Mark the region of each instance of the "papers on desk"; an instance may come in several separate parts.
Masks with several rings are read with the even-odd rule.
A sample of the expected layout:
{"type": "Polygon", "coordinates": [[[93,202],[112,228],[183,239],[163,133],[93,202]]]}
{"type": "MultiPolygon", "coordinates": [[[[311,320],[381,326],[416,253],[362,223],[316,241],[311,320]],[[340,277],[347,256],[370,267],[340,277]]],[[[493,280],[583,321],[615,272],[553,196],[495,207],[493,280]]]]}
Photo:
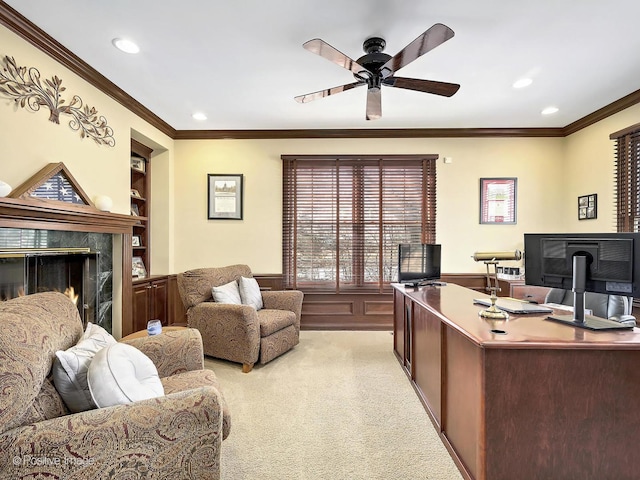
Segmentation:
{"type": "MultiPolygon", "coordinates": [[[[550,303],[544,303],[546,304],[541,304],[543,305],[552,308],[556,310],[561,310],[571,312],[573,312],[573,306],[563,305],[564,304],[550,303]]],[[[585,309],[585,314],[587,315],[591,315],[593,314],[591,309],[585,309]]]]}

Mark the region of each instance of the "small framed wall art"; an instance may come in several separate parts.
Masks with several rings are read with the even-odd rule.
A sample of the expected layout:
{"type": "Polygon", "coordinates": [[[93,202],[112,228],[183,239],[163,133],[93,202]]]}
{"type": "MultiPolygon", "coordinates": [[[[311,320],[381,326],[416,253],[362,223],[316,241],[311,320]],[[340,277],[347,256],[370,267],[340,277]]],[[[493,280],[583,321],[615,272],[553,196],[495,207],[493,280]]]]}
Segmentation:
{"type": "Polygon", "coordinates": [[[578,196],[578,220],[593,219],[597,219],[597,194],[588,194],[590,195],[578,196]]]}
{"type": "Polygon", "coordinates": [[[208,219],[218,219],[243,220],[243,174],[208,174],[208,219]]]}
{"type": "Polygon", "coordinates": [[[480,178],[480,224],[516,224],[516,216],[517,178],[480,178]]]}

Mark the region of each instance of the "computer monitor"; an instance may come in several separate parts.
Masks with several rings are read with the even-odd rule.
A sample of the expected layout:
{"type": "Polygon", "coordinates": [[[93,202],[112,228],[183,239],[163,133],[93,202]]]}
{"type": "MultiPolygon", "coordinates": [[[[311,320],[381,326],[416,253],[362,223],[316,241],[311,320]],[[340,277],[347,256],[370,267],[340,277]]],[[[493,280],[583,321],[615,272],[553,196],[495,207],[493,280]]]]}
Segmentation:
{"type": "Polygon", "coordinates": [[[439,279],[441,274],[441,244],[399,244],[398,255],[398,282],[406,285],[419,286],[439,279]]]}
{"type": "Polygon", "coordinates": [[[588,292],[635,297],[640,296],[640,267],[634,264],[640,261],[640,234],[636,233],[608,233],[536,234],[524,234],[525,282],[527,284],[574,291],[574,314],[569,316],[551,316],[550,319],[593,330],[623,328],[630,328],[628,325],[584,315],[584,293],[588,292]]]}

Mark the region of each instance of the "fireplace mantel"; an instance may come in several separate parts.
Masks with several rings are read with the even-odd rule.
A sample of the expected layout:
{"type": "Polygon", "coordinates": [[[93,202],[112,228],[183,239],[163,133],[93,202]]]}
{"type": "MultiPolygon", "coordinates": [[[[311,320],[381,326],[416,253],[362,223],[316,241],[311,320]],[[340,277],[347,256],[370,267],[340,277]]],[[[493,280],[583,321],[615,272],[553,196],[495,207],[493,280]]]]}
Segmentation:
{"type": "Polygon", "coordinates": [[[74,204],[33,199],[7,198],[0,198],[0,227],[44,229],[49,230],[63,230],[89,232],[121,234],[132,234],[132,228],[138,219],[130,215],[119,214],[101,211],[92,206],[78,205],[74,204]]]}
{"type": "MultiPolygon", "coordinates": [[[[133,227],[139,220],[134,216],[101,211],[92,205],[80,205],[63,202],[50,201],[33,198],[0,198],[0,227],[23,229],[50,230],[99,233],[122,235],[122,272],[131,272],[132,252],[131,242],[133,227]]],[[[131,332],[132,316],[131,301],[122,301],[122,330],[131,332]]],[[[122,298],[129,299],[132,293],[132,280],[130,275],[122,275],[122,298]]]]}

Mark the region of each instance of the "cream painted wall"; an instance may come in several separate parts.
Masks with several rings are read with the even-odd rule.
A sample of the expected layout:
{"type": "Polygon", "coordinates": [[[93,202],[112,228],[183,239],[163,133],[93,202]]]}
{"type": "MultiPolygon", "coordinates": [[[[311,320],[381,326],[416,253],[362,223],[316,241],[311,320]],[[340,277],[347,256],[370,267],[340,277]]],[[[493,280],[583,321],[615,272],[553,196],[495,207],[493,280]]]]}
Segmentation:
{"type": "MultiPolygon", "coordinates": [[[[237,262],[248,263],[256,273],[281,273],[281,154],[437,154],[453,158],[453,164],[438,163],[438,241],[443,244],[443,269],[452,273],[483,271],[484,266],[471,260],[474,251],[521,249],[524,232],[545,231],[609,231],[613,229],[613,142],[608,139],[609,133],[639,122],[640,106],[632,107],[566,138],[335,139],[174,141],[4,27],[0,27],[0,55],[14,56],[19,65],[38,67],[44,79],[56,75],[62,79],[66,97],[76,94],[105,117],[115,133],[116,147],[99,146],[70,129],[64,114],[59,125],[48,122],[48,111],[32,112],[16,107],[11,100],[0,98],[0,139],[2,147],[0,179],[16,187],[48,163],[63,161],[91,198],[99,194],[109,195],[114,201],[113,212],[129,213],[129,143],[132,136],[153,148],[152,203],[152,273],[174,273],[197,267],[224,265],[237,262]],[[479,224],[479,177],[518,177],[518,224],[500,226],[479,224]],[[245,175],[244,219],[240,221],[207,220],[207,173],[241,173],[245,175]],[[599,193],[598,220],[577,221],[577,195],[599,193]]],[[[120,325],[121,294],[117,284],[114,293],[114,329],[117,334],[120,325]]],[[[119,253],[119,244],[116,240],[114,249],[119,253]]]]}
{"type": "MultiPolygon", "coordinates": [[[[48,121],[49,113],[46,106],[36,113],[16,106],[12,100],[0,97],[0,179],[15,187],[27,180],[48,163],[63,162],[90,198],[102,194],[110,196],[113,201],[112,212],[128,214],[130,210],[130,142],[132,134],[150,140],[156,148],[165,150],[163,161],[169,164],[173,161],[173,140],[160,132],[103,93],[75,75],[48,56],[4,27],[0,27],[0,56],[13,56],[18,65],[38,68],[43,79],[57,75],[66,89],[61,95],[68,103],[73,95],[77,95],[88,105],[97,109],[99,115],[104,116],[114,131],[115,147],[100,146],[90,139],[82,139],[79,133],[69,127],[70,116],[60,115],[60,125],[48,121]]],[[[114,335],[119,335],[121,327],[122,300],[120,279],[121,261],[121,243],[117,237],[114,242],[114,269],[115,273],[113,319],[114,335]]],[[[168,243],[159,242],[158,256],[170,258],[171,253],[168,243]]],[[[172,198],[168,191],[156,194],[158,198],[172,198]]],[[[167,212],[162,222],[169,226],[171,221],[167,212]]],[[[165,184],[159,179],[161,188],[170,188],[165,184]]],[[[164,174],[169,178],[170,170],[168,166],[164,174]]]]}
{"type": "MultiPolygon", "coordinates": [[[[557,207],[561,199],[563,138],[492,138],[488,139],[399,139],[219,140],[177,141],[175,150],[176,224],[175,263],[176,271],[208,266],[220,266],[235,263],[248,263],[258,273],[281,273],[281,202],[282,188],[280,155],[285,154],[437,154],[453,158],[453,164],[438,163],[438,182],[437,239],[443,246],[443,270],[450,273],[484,271],[484,264],[478,264],[470,258],[478,250],[511,250],[523,248],[523,232],[557,230],[564,222],[557,207]],[[480,177],[518,177],[518,221],[516,225],[479,225],[479,181],[480,177]],[[207,173],[244,173],[244,217],[242,221],[220,220],[207,220],[207,173]]],[[[519,265],[518,261],[504,264],[519,265]]]]}
{"type": "Polygon", "coordinates": [[[640,105],[635,105],[590,126],[566,138],[564,156],[567,172],[564,190],[563,207],[563,216],[566,220],[567,228],[571,231],[600,232],[616,231],[614,177],[615,141],[609,139],[610,134],[636,124],[640,123],[640,105]],[[598,193],[598,206],[597,219],[577,221],[577,196],[598,193]]]}

